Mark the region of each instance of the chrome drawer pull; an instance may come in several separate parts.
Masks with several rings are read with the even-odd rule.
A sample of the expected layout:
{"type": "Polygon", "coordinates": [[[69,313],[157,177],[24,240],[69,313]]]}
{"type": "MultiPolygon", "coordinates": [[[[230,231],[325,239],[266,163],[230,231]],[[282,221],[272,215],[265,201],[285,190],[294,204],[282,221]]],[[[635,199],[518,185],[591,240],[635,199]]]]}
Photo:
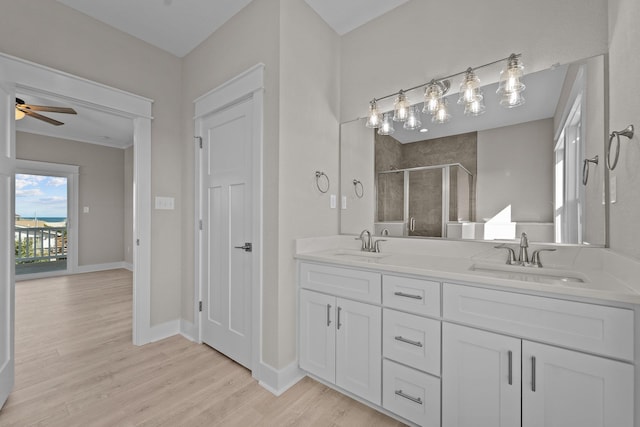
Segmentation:
{"type": "Polygon", "coordinates": [[[404,297],[413,299],[422,300],[423,298],[423,297],[419,295],[408,294],[401,292],[396,292],[393,294],[397,296],[404,297]]]}
{"type": "Polygon", "coordinates": [[[331,305],[329,304],[327,304],[327,327],[329,327],[331,323],[330,316],[331,305]]]}
{"type": "Polygon", "coordinates": [[[423,347],[423,345],[421,342],[417,341],[410,340],[405,338],[401,336],[395,336],[395,340],[399,341],[412,345],[419,347],[423,347]]]}
{"type": "Polygon", "coordinates": [[[339,330],[342,325],[341,323],[340,316],[342,308],[338,306],[337,311],[337,329],[339,330]]]}
{"type": "Polygon", "coordinates": [[[532,392],[536,392],[536,358],[532,356],[531,359],[531,364],[532,362],[531,369],[531,377],[532,375],[531,384],[531,390],[532,392]]]}
{"type": "Polygon", "coordinates": [[[395,393],[397,395],[404,398],[419,404],[422,405],[423,403],[423,401],[419,397],[417,398],[406,394],[401,390],[396,390],[395,393]]]}

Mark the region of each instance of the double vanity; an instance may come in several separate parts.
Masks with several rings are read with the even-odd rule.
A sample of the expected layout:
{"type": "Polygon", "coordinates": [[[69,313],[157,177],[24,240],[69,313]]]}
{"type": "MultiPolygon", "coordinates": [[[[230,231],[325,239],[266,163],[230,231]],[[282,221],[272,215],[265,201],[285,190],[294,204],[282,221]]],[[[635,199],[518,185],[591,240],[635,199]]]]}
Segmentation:
{"type": "Polygon", "coordinates": [[[297,240],[299,299],[299,365],[308,375],[356,399],[409,424],[424,426],[581,426],[640,427],[640,379],[636,367],[640,360],[640,263],[619,257],[606,249],[564,246],[543,254],[544,268],[505,265],[506,253],[488,242],[464,242],[408,239],[390,239],[380,245],[380,252],[363,251],[352,235],[297,240]]]}

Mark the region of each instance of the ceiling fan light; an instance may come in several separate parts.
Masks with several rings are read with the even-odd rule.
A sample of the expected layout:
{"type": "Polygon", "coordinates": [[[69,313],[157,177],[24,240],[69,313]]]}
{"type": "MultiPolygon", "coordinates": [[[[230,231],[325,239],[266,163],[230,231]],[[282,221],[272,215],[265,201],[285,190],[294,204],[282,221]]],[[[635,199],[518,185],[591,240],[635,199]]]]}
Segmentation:
{"type": "Polygon", "coordinates": [[[26,115],[25,113],[17,108],[15,108],[15,120],[19,120],[23,119],[26,115]]]}

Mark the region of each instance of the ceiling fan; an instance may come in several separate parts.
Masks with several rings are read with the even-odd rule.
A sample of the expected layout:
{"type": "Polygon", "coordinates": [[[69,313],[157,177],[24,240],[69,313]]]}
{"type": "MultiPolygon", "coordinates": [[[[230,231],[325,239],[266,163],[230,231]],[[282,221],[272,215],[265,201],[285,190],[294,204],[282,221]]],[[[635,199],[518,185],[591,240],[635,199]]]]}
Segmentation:
{"type": "Polygon", "coordinates": [[[55,126],[63,125],[64,123],[38,113],[35,111],[43,112],[47,112],[67,114],[78,114],[75,110],[71,108],[64,107],[44,106],[27,104],[21,99],[16,97],[15,108],[15,117],[17,121],[27,116],[41,120],[55,126]]]}

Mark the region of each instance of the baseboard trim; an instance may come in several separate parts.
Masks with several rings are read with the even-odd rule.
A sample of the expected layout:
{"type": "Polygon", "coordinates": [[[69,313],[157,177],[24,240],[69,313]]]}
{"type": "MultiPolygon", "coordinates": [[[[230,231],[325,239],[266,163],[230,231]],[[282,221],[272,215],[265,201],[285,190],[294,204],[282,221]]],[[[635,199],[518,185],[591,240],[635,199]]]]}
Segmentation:
{"type": "Polygon", "coordinates": [[[196,338],[196,329],[195,324],[186,320],[182,319],[180,321],[180,334],[187,339],[193,342],[199,342],[196,338]]]}
{"type": "Polygon", "coordinates": [[[276,396],[279,396],[290,388],[306,376],[304,372],[299,369],[297,361],[280,370],[278,370],[263,362],[260,365],[260,373],[259,384],[264,388],[276,396]]]}
{"type": "MultiPolygon", "coordinates": [[[[88,265],[78,266],[74,273],[86,273],[117,269],[128,269],[126,262],[114,262],[112,263],[108,263],[88,265]]],[[[133,266],[131,266],[131,270],[133,270],[133,266]]]]}
{"type": "Polygon", "coordinates": [[[149,333],[150,342],[155,342],[176,335],[180,334],[180,320],[177,319],[157,325],[151,327],[149,333]]]}
{"type": "Polygon", "coordinates": [[[134,271],[134,268],[133,263],[124,262],[123,268],[124,268],[132,272],[134,271]]]}

